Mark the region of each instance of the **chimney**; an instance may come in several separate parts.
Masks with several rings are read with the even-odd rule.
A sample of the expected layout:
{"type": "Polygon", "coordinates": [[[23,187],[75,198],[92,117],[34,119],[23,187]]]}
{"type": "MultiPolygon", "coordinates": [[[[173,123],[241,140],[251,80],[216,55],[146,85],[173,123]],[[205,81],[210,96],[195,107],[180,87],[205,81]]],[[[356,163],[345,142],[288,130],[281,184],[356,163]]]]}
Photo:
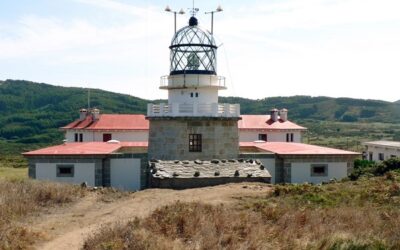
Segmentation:
{"type": "Polygon", "coordinates": [[[287,118],[288,110],[284,108],[285,109],[282,109],[279,111],[280,119],[284,122],[288,121],[287,120],[287,118]]]}
{"type": "Polygon", "coordinates": [[[85,120],[88,114],[88,110],[86,109],[80,109],[79,113],[80,115],[80,116],[79,120],[81,121],[85,120]]]}
{"type": "Polygon", "coordinates": [[[96,108],[93,108],[91,111],[92,115],[92,119],[95,121],[99,120],[100,114],[100,110],[96,108]]]}
{"type": "Polygon", "coordinates": [[[278,121],[278,111],[279,113],[278,109],[274,108],[275,109],[271,109],[270,112],[270,119],[274,122],[278,121]]]}

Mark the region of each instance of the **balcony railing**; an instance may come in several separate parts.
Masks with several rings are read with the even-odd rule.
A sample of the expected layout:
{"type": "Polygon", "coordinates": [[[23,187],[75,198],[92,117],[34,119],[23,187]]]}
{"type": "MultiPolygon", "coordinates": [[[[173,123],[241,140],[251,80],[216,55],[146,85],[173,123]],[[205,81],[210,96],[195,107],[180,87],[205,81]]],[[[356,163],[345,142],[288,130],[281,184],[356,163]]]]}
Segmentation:
{"type": "Polygon", "coordinates": [[[221,89],[226,89],[225,81],[225,77],[221,76],[212,75],[190,74],[184,75],[168,75],[160,77],[160,88],[163,89],[177,88],[192,87],[217,87],[221,89]]]}
{"type": "Polygon", "coordinates": [[[216,117],[240,117],[240,104],[221,104],[217,103],[207,104],[200,104],[196,103],[188,104],[177,103],[167,104],[161,103],[159,104],[148,104],[147,111],[147,116],[152,117],[173,116],[171,117],[186,116],[193,116],[216,117]]]}

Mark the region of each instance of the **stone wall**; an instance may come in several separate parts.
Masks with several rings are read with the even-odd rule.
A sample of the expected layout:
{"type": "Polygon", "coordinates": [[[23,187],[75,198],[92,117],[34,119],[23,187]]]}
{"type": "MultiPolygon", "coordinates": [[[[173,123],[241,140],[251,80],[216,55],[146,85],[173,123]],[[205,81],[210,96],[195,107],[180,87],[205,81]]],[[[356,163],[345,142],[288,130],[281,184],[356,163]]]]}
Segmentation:
{"type": "Polygon", "coordinates": [[[162,188],[181,189],[194,188],[212,186],[230,183],[251,182],[257,182],[270,183],[272,177],[259,177],[255,178],[239,177],[232,177],[210,178],[204,178],[195,177],[191,178],[175,178],[159,179],[151,178],[151,187],[156,188],[162,188]]]}
{"type": "Polygon", "coordinates": [[[149,159],[172,160],[196,160],[194,159],[208,160],[216,158],[220,159],[224,158],[227,159],[237,158],[239,153],[238,138],[238,128],[237,121],[241,118],[203,117],[147,117],[150,121],[149,140],[149,150],[148,148],[149,159]],[[202,152],[189,152],[189,134],[202,134],[202,152]]]}

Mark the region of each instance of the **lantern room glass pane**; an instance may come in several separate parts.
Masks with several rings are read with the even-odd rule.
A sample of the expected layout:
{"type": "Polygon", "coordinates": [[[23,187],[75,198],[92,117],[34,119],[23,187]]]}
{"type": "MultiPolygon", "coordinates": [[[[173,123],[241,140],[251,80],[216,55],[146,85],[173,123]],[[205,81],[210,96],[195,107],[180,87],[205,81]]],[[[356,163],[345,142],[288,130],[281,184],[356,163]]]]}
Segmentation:
{"type": "Polygon", "coordinates": [[[188,26],[179,30],[173,37],[170,48],[171,50],[170,59],[171,63],[170,67],[171,75],[184,73],[187,74],[212,74],[216,75],[216,62],[217,46],[215,45],[215,41],[213,37],[209,32],[204,30],[197,26],[188,26]]]}

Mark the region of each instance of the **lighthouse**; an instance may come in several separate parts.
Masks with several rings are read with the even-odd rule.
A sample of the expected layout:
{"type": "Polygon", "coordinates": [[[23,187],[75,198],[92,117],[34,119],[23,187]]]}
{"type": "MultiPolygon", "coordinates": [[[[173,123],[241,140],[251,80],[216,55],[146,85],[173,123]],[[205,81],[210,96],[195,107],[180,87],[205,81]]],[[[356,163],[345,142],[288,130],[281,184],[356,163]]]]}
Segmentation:
{"type": "Polygon", "coordinates": [[[238,158],[238,121],[240,117],[240,104],[218,103],[218,91],[226,89],[225,77],[217,75],[217,52],[218,48],[211,32],[199,26],[198,21],[194,14],[190,18],[187,26],[183,27],[174,34],[170,46],[170,74],[160,78],[160,89],[168,91],[168,103],[148,104],[147,117],[150,123],[149,132],[149,158],[164,160],[190,160],[199,159],[208,160],[216,158],[223,159],[238,158]]]}

